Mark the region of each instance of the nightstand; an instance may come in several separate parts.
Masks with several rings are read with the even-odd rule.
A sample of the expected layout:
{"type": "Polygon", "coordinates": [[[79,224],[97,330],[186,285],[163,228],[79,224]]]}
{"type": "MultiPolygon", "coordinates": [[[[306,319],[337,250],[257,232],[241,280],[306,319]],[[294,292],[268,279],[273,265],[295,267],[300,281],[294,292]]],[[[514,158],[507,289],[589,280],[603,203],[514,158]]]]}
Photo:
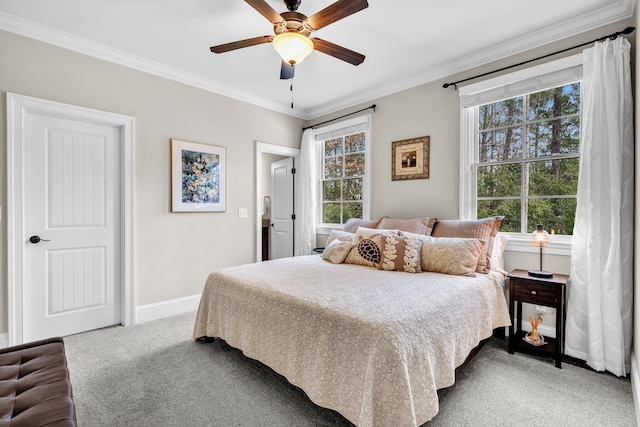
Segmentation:
{"type": "Polygon", "coordinates": [[[538,355],[552,355],[555,359],[555,366],[561,368],[564,346],[565,306],[566,284],[570,276],[561,274],[555,274],[550,278],[541,278],[529,276],[527,271],[517,269],[508,273],[510,294],[509,301],[509,309],[512,324],[509,328],[509,337],[508,350],[511,355],[516,351],[520,351],[538,355]],[[523,340],[527,332],[522,330],[522,302],[543,306],[551,307],[556,309],[556,338],[544,337],[546,344],[539,346],[535,346],[523,340]],[[515,308],[517,303],[517,317],[515,308]]]}

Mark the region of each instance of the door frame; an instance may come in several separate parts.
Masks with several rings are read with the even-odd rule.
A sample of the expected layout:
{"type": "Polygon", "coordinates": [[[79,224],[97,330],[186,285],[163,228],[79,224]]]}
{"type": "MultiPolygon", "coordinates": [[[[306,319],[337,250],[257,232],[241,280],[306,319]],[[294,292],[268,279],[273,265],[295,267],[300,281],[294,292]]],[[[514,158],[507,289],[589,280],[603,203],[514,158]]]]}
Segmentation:
{"type": "Polygon", "coordinates": [[[120,259],[121,312],[120,321],[125,327],[136,323],[135,313],[134,248],[134,190],[135,118],[123,115],[7,92],[7,258],[8,346],[15,345],[23,343],[24,289],[23,265],[24,249],[23,197],[24,193],[23,180],[25,121],[27,113],[34,113],[95,123],[119,128],[121,140],[120,161],[121,186],[120,191],[121,202],[120,259]]]}
{"type": "MultiPolygon", "coordinates": [[[[280,155],[290,157],[299,157],[300,150],[296,148],[292,148],[273,144],[256,141],[255,160],[256,164],[255,168],[256,172],[256,196],[255,213],[256,217],[255,228],[255,234],[256,238],[255,243],[255,259],[257,263],[262,262],[262,247],[260,243],[262,234],[262,215],[261,211],[262,201],[262,187],[261,183],[262,177],[262,155],[263,153],[280,155]]],[[[295,195],[295,186],[294,188],[294,197],[295,195]]]]}

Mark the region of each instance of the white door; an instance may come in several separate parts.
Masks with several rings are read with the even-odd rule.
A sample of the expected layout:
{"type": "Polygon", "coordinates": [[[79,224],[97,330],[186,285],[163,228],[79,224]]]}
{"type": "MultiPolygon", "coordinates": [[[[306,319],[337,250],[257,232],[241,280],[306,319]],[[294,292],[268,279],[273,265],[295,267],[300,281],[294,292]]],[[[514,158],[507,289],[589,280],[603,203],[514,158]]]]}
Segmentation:
{"type": "Polygon", "coordinates": [[[270,259],[275,259],[294,256],[294,222],[293,218],[294,210],[294,158],[288,158],[271,164],[271,207],[272,211],[271,216],[271,241],[270,259]]]}
{"type": "Polygon", "coordinates": [[[27,114],[24,127],[23,198],[23,268],[23,338],[24,342],[55,336],[62,336],[120,323],[121,309],[121,265],[119,254],[121,230],[120,181],[120,150],[122,139],[120,128],[106,124],[100,124],[32,112],[27,114]]]}

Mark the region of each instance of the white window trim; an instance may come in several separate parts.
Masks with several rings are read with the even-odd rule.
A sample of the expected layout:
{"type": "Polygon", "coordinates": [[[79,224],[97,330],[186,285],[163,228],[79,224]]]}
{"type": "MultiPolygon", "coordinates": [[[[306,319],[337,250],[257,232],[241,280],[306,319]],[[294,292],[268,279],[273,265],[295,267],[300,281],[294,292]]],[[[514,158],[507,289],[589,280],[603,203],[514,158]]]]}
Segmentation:
{"type": "MultiPolygon", "coordinates": [[[[476,219],[477,208],[475,175],[471,167],[478,155],[476,145],[468,142],[477,139],[477,129],[472,125],[476,120],[477,109],[466,108],[463,101],[463,97],[471,97],[480,93],[511,84],[582,65],[582,53],[529,68],[459,88],[460,101],[460,187],[459,218],[467,220],[476,219]]],[[[534,248],[531,243],[531,235],[523,233],[503,233],[509,236],[509,241],[505,250],[516,252],[538,253],[539,248],[534,248]]],[[[550,247],[545,249],[545,253],[556,255],[570,256],[572,236],[562,235],[551,236],[550,247]]],[[[506,95],[510,98],[520,94],[516,93],[506,95]]],[[[500,100],[495,98],[494,102],[500,100]]]]}
{"type": "MultiPolygon", "coordinates": [[[[357,125],[364,124],[369,125],[364,130],[367,136],[365,148],[365,173],[363,179],[363,219],[370,220],[371,192],[371,177],[372,151],[371,146],[372,142],[371,120],[372,116],[370,113],[360,116],[331,124],[315,130],[316,137],[325,133],[357,125]]],[[[316,233],[322,235],[328,235],[332,229],[342,229],[343,224],[318,223],[316,227],[316,233]]],[[[320,222],[322,218],[322,176],[319,175],[317,182],[317,217],[320,222]]],[[[321,141],[316,141],[318,167],[317,168],[318,174],[324,173],[322,166],[323,158],[322,146],[321,141]]]]}

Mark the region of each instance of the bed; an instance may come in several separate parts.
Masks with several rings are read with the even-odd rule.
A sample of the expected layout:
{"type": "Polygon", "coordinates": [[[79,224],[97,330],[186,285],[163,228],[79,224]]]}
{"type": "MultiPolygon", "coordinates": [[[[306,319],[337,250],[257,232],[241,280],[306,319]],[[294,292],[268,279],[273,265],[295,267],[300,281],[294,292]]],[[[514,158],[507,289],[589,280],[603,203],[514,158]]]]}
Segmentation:
{"type": "Polygon", "coordinates": [[[377,269],[362,265],[329,262],[320,255],[308,255],[222,269],[209,275],[201,298],[192,338],[218,337],[287,378],[289,382],[303,389],[314,403],[337,411],[357,426],[418,426],[433,418],[438,412],[438,390],[452,385],[455,380],[455,370],[481,341],[491,336],[494,329],[510,325],[510,320],[503,289],[505,277],[503,273],[493,270],[465,276],[426,271],[415,274],[377,269]]]}

